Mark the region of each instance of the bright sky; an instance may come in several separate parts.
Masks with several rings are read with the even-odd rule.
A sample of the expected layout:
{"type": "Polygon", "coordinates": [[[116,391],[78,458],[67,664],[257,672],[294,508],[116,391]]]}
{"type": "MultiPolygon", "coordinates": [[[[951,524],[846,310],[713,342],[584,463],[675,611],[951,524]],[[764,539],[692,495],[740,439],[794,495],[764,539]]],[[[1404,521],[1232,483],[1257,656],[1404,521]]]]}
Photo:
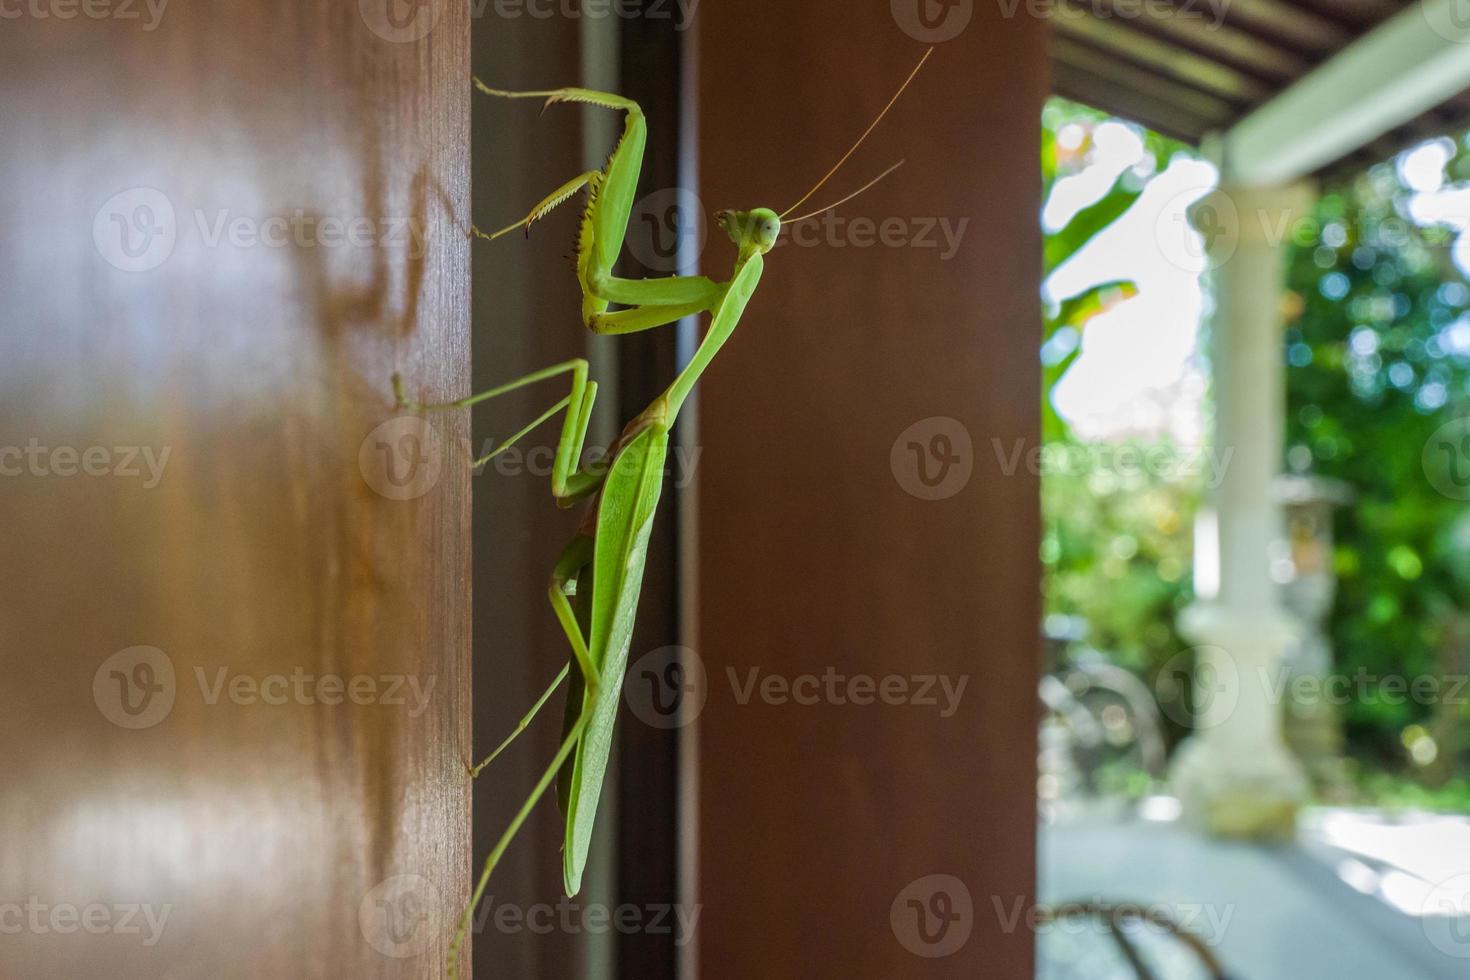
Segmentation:
{"type": "MultiPolygon", "coordinates": [[[[1210,299],[1200,281],[1205,266],[1200,238],[1185,221],[1185,210],[1220,181],[1213,165],[1179,156],[1152,179],[1130,209],[1051,275],[1043,291],[1056,301],[1109,279],[1133,279],[1139,294],[1091,320],[1082,335],[1082,353],[1052,392],[1056,407],[1082,439],[1156,438],[1166,435],[1183,445],[1199,445],[1202,433],[1202,405],[1207,380],[1197,344],[1210,299]]],[[[1398,176],[1410,192],[1401,205],[1401,214],[1419,225],[1447,225],[1455,232],[1454,261],[1470,277],[1470,235],[1457,234],[1470,228],[1470,184],[1445,185],[1445,164],[1454,153],[1454,142],[1441,136],[1398,154],[1398,176]]],[[[1058,181],[1040,219],[1047,229],[1061,228],[1082,209],[1102,197],[1121,173],[1133,166],[1140,177],[1150,175],[1153,160],[1135,130],[1118,122],[1106,122],[1094,129],[1092,162],[1086,169],[1058,181]]],[[[1083,130],[1074,123],[1057,133],[1058,143],[1081,141],[1083,130]]],[[[1457,325],[1470,349],[1470,321],[1457,325]]]]}
{"type": "MultiPolygon", "coordinates": [[[[1169,435],[1182,444],[1196,445],[1201,439],[1201,406],[1207,380],[1196,352],[1199,325],[1209,303],[1201,284],[1202,261],[1199,236],[1185,223],[1185,208],[1216,185],[1217,173],[1209,163],[1175,157],[1167,169],[1150,180],[1138,201],[1120,218],[1053,273],[1043,289],[1049,297],[1062,299],[1097,283],[1123,278],[1137,283],[1139,295],[1090,320],[1083,333],[1081,355],[1054,390],[1055,406],[1082,439],[1115,439],[1130,435],[1148,438],[1169,435]]],[[[1059,180],[1041,217],[1045,228],[1063,226],[1077,211],[1099,199],[1120,173],[1131,167],[1146,176],[1153,163],[1134,129],[1109,121],[1094,130],[1095,159],[1083,172],[1059,180]]]]}
{"type": "Polygon", "coordinates": [[[1444,186],[1444,168],[1454,151],[1454,142],[1447,137],[1441,137],[1420,144],[1400,156],[1397,165],[1400,179],[1415,192],[1407,200],[1405,211],[1414,222],[1421,225],[1440,224],[1447,225],[1457,233],[1452,252],[1453,259],[1461,272],[1470,275],[1470,235],[1457,234],[1470,226],[1470,185],[1444,186]]]}
{"type": "MultiPolygon", "coordinates": [[[[1182,445],[1198,445],[1202,437],[1202,407],[1208,379],[1197,346],[1202,318],[1209,312],[1209,299],[1200,280],[1205,267],[1200,238],[1186,223],[1185,209],[1217,184],[1216,169],[1205,161],[1176,157],[1163,172],[1149,180],[1140,199],[1119,219],[1052,274],[1043,288],[1048,298],[1063,299],[1097,283],[1118,279],[1134,280],[1140,294],[1090,321],[1083,332],[1081,355],[1053,391],[1054,404],[1080,438],[1110,440],[1132,436],[1147,439],[1169,436],[1182,445]]],[[[1456,232],[1452,255],[1459,269],[1470,277],[1470,235],[1457,234],[1470,226],[1470,184],[1446,185],[1444,169],[1455,148],[1448,136],[1423,142],[1400,155],[1396,162],[1400,178],[1411,191],[1401,206],[1404,216],[1418,225],[1446,224],[1456,232]]],[[[1095,128],[1093,160],[1085,170],[1058,181],[1041,217],[1044,228],[1060,228],[1078,211],[1099,199],[1126,168],[1147,178],[1153,163],[1135,129],[1115,121],[1095,128]]],[[[1058,133],[1059,143],[1082,139],[1081,127],[1070,126],[1058,133]]],[[[1470,322],[1462,321],[1465,343],[1470,349],[1470,322]]]]}

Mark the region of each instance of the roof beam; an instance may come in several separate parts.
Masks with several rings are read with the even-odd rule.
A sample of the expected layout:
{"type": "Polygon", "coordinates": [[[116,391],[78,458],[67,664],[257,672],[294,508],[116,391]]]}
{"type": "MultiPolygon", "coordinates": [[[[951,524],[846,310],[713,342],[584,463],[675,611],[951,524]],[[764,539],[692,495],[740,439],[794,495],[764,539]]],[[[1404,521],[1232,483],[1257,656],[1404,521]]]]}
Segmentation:
{"type": "Polygon", "coordinates": [[[1421,0],[1371,31],[1239,121],[1222,135],[1224,178],[1238,184],[1259,185],[1287,182],[1314,172],[1365,145],[1391,129],[1444,102],[1470,86],[1470,18],[1458,9],[1461,0],[1421,0]]]}

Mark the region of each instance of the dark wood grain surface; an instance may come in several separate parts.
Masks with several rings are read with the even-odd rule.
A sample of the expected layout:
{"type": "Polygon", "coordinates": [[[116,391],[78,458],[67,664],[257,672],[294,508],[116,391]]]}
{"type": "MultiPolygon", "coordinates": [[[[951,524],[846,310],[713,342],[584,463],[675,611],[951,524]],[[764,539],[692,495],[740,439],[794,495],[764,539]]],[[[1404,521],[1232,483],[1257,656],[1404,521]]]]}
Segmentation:
{"type": "MultiPolygon", "coordinates": [[[[698,719],[700,975],[708,980],[747,978],[1031,977],[1032,934],[1004,926],[1033,890],[1039,595],[1037,478],[1022,465],[1007,476],[995,454],[1038,440],[1039,114],[1047,89],[1044,22],[981,4],[928,5],[929,13],[972,12],[970,22],[946,41],[882,127],[812,204],[830,203],[903,157],[907,165],[839,214],[843,221],[772,251],[761,287],[701,389],[698,651],[708,674],[708,699],[698,719]],[[923,678],[968,679],[952,714],[936,686],[921,704],[923,678]],[[904,678],[903,703],[887,704],[859,679],[904,678]],[[744,691],[754,671],[793,688],[744,691]],[[952,250],[937,222],[966,226],[952,250]],[[917,451],[935,488],[920,480],[917,451]]],[[[786,207],[837,159],[926,48],[890,15],[901,4],[711,2],[699,7],[701,195],[708,208],[786,207]]],[[[705,269],[727,268],[732,248],[711,238],[705,269]]]]}
{"type": "Polygon", "coordinates": [[[0,458],[6,537],[0,583],[0,739],[7,757],[0,807],[0,917],[23,926],[0,937],[0,974],[9,977],[437,977],[468,873],[469,485],[462,418],[377,429],[394,416],[388,378],[396,368],[426,397],[468,389],[468,10],[450,2],[391,9],[377,1],[177,0],[169,4],[32,5],[0,27],[0,458]]]}

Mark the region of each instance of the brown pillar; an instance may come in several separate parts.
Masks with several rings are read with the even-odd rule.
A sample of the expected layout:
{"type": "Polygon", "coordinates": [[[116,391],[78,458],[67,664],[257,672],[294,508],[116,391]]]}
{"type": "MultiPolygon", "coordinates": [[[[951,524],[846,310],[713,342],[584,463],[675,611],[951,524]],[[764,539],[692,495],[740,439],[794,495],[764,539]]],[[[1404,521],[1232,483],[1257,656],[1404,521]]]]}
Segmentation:
{"type": "MultiPolygon", "coordinates": [[[[1039,645],[1038,484],[1024,462],[1006,476],[1014,446],[1034,447],[1039,433],[1038,301],[1039,114],[1047,89],[1044,25],[1021,10],[1008,20],[996,4],[927,4],[928,28],[909,4],[711,0],[700,7],[700,193],[707,208],[786,207],[829,167],[875,114],[926,47],[919,37],[944,37],[928,66],[874,136],[812,203],[829,203],[903,157],[903,169],[823,225],[776,249],[740,330],[707,376],[700,393],[698,651],[708,675],[709,697],[698,721],[700,972],[706,978],[1030,977],[1033,936],[1003,927],[1033,891],[1036,698],[1039,645]],[[950,717],[939,682],[923,691],[938,704],[912,703],[935,677],[966,684],[950,717]]],[[[724,276],[732,249],[711,239],[704,270],[724,276]]]]}

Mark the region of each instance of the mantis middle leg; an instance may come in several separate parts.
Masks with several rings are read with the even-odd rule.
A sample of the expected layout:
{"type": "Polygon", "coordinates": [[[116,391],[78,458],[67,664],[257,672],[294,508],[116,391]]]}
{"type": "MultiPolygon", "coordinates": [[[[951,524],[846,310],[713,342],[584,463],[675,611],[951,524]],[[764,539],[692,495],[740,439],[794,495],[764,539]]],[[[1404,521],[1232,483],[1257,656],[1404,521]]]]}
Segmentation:
{"type": "Polygon", "coordinates": [[[604,474],[600,468],[590,467],[578,470],[577,465],[583,451],[598,384],[588,379],[588,362],[582,358],[575,358],[529,374],[481,393],[451,402],[430,404],[415,403],[407,398],[399,375],[393,375],[393,388],[398,407],[418,411],[441,411],[462,409],[540,381],[568,373],[572,375],[571,392],[492,451],[472,463],[477,467],[494,459],[557,412],[566,409],[566,415],[555,452],[551,478],[551,491],[561,506],[567,506],[596,490],[604,474]]]}
{"type": "Polygon", "coordinates": [[[486,759],[469,769],[471,777],[476,776],[496,758],[523,732],[556,690],[568,677],[572,662],[588,655],[585,641],[568,597],[575,588],[580,573],[592,562],[593,544],[591,539],[579,534],[565,550],[555,566],[548,585],[548,598],[573,650],[573,656],[513,730],[486,759]]]}

